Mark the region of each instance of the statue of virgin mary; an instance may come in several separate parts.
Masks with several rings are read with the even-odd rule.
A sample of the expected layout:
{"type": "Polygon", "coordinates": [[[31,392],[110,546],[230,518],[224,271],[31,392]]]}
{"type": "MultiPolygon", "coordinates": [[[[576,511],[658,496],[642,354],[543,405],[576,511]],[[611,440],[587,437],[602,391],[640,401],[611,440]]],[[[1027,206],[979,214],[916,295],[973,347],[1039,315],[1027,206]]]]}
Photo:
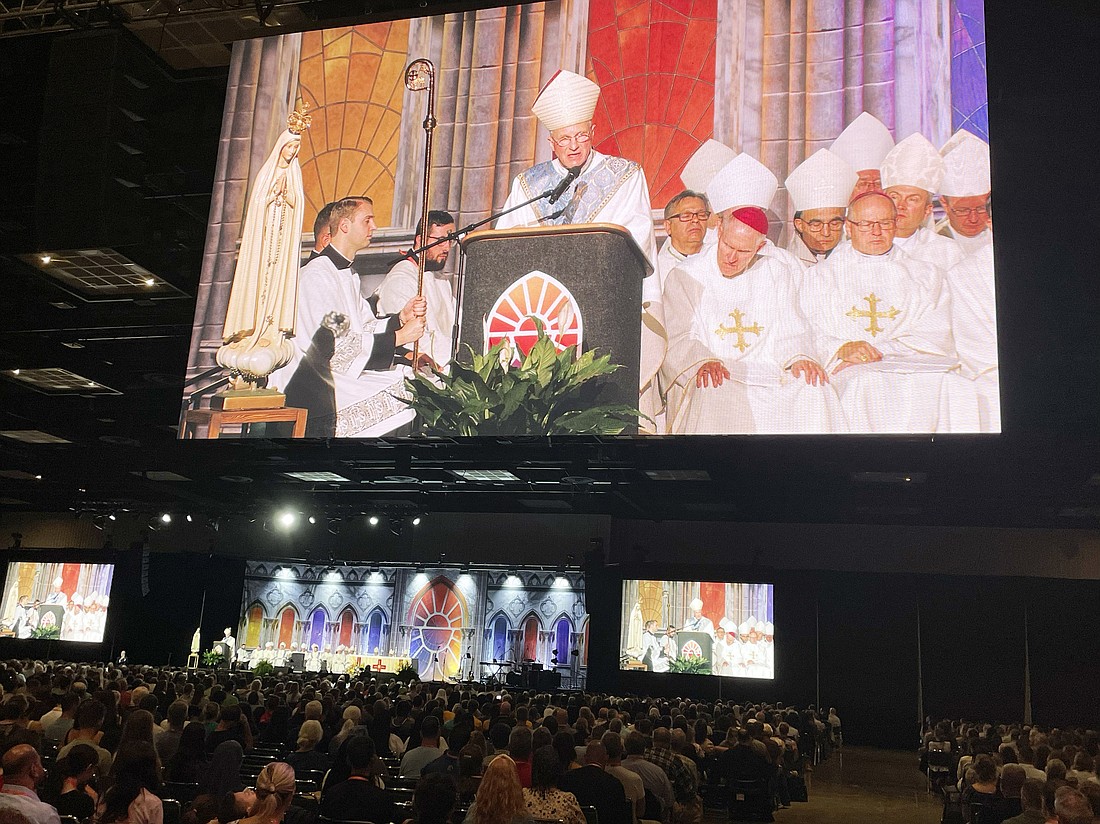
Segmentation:
{"type": "Polygon", "coordinates": [[[230,372],[232,390],[249,390],[264,386],[270,373],[291,360],[294,345],[288,339],[294,336],[301,237],[305,200],[300,166],[297,158],[301,143],[301,134],[311,123],[304,109],[290,113],[285,130],[256,176],[246,208],[240,248],[234,273],[223,334],[223,344],[217,352],[216,362],[230,372]]]}

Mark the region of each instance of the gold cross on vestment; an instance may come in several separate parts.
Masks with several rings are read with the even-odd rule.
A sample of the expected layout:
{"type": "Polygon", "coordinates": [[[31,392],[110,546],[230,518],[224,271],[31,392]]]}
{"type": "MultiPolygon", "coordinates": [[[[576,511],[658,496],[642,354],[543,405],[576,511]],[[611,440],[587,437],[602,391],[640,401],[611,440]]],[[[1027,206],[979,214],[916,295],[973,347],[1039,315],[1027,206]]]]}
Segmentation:
{"type": "Polygon", "coordinates": [[[889,310],[879,312],[877,308],[881,300],[872,292],[862,300],[866,300],[870,308],[866,310],[857,309],[854,305],[846,314],[846,316],[858,321],[862,318],[869,318],[869,326],[864,330],[871,333],[873,337],[886,330],[877,323],[880,318],[894,319],[900,314],[900,310],[892,306],[889,310]]]}
{"type": "Polygon", "coordinates": [[[751,333],[759,336],[765,329],[756,322],[751,326],[743,326],[743,314],[740,310],[736,309],[731,312],[729,316],[733,318],[735,326],[731,327],[721,324],[714,332],[722,339],[731,334],[736,334],[737,338],[736,347],[743,353],[750,345],[745,339],[745,333],[751,333]]]}

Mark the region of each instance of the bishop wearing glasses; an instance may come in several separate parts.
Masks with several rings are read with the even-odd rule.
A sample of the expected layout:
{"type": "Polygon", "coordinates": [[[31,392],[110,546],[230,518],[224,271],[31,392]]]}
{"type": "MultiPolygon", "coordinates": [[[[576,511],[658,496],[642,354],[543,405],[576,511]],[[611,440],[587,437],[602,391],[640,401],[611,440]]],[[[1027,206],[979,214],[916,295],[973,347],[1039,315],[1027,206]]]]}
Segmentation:
{"type": "Polygon", "coordinates": [[[865,192],[850,202],[845,227],[851,243],[840,245],[826,260],[814,266],[799,292],[803,313],[814,327],[816,359],[827,368],[829,380],[838,393],[852,433],[979,432],[978,402],[973,383],[960,376],[960,363],[951,326],[950,296],[939,268],[916,258],[895,244],[899,211],[892,199],[881,192],[865,192]]]}

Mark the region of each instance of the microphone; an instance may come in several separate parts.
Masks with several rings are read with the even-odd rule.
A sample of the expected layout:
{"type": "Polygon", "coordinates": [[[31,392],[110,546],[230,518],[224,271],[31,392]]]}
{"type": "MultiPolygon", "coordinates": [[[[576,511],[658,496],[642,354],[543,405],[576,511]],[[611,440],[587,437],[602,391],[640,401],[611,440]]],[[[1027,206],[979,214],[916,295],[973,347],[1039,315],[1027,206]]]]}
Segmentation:
{"type": "Polygon", "coordinates": [[[548,199],[549,204],[554,204],[565,192],[569,186],[579,175],[581,171],[581,167],[574,167],[567,169],[567,176],[562,179],[549,196],[548,199]]]}

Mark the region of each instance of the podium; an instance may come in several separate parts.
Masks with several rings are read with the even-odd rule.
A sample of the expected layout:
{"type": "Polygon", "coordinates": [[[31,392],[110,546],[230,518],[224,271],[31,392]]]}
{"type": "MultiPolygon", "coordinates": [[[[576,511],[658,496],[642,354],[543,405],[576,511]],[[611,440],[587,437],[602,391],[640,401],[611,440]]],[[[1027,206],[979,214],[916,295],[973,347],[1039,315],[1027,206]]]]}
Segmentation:
{"type": "MultiPolygon", "coordinates": [[[[613,224],[586,224],[477,231],[461,242],[465,257],[459,341],[481,354],[487,351],[486,339],[506,334],[523,353],[538,337],[532,316],[539,317],[548,333],[567,345],[578,341],[581,352],[595,348],[622,367],[602,380],[607,382],[599,403],[620,403],[638,406],[642,281],[651,267],[627,229],[613,224]]],[[[459,361],[469,361],[461,347],[457,353],[459,361]]]]}
{"type": "Polygon", "coordinates": [[[703,632],[681,631],[676,634],[675,639],[677,657],[686,658],[702,658],[707,661],[713,674],[714,668],[712,654],[713,640],[709,633],[703,632]]]}

